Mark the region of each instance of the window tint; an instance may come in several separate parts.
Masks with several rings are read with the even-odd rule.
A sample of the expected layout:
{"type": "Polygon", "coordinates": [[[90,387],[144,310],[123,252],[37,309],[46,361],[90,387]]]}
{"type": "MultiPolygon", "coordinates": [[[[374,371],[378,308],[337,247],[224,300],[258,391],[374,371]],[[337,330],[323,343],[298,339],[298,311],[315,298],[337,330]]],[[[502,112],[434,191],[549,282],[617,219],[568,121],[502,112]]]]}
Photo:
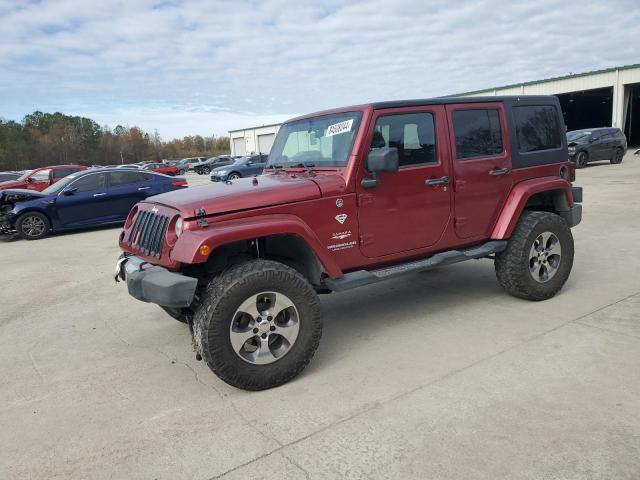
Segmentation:
{"type": "Polygon", "coordinates": [[[148,179],[148,175],[143,173],[128,171],[122,171],[118,172],[112,172],[108,173],[109,179],[109,186],[114,187],[136,183],[142,182],[148,179]]]}
{"type": "Polygon", "coordinates": [[[91,174],[81,177],[77,181],[73,183],[72,187],[76,188],[78,192],[86,192],[96,190],[104,189],[106,181],[106,175],[102,173],[100,174],[91,174]]]}
{"type": "Polygon", "coordinates": [[[70,174],[75,172],[77,170],[71,169],[54,169],[53,172],[53,177],[54,179],[58,179],[63,178],[70,174]]]}
{"type": "Polygon", "coordinates": [[[410,114],[381,116],[377,119],[370,149],[389,147],[394,147],[398,149],[400,167],[405,166],[432,163],[437,163],[434,116],[430,113],[423,112],[410,114]]]}
{"type": "MultiPolygon", "coordinates": [[[[556,109],[554,106],[516,106],[513,110],[519,147],[519,151],[522,153],[559,148],[561,145],[561,130],[556,109]]],[[[601,132],[594,133],[594,138],[600,138],[601,132]]]]}
{"type": "Polygon", "coordinates": [[[500,120],[500,112],[496,109],[473,109],[469,110],[455,110],[452,116],[455,138],[457,159],[466,159],[487,156],[492,156],[500,154],[503,152],[502,134],[500,120]]]}

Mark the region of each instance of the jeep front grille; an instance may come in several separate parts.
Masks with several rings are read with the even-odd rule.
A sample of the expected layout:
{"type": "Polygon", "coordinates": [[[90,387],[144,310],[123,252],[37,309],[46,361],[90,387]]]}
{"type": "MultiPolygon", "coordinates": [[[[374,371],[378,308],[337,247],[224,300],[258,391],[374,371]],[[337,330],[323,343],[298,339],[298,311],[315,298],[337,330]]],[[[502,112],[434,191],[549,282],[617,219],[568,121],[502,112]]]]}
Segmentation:
{"type": "Polygon", "coordinates": [[[129,246],[137,250],[146,255],[160,258],[162,250],[163,242],[169,222],[169,217],[148,211],[140,210],[137,215],[128,237],[127,241],[129,246]]]}

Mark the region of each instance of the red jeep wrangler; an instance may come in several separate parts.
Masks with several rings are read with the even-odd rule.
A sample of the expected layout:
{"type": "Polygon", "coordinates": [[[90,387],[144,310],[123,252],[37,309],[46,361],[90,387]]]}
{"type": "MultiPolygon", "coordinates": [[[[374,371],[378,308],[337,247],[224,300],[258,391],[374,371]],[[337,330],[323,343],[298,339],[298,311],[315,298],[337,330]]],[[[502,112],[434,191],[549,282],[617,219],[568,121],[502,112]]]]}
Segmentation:
{"type": "Polygon", "coordinates": [[[118,262],[115,276],[126,280],[129,293],[139,300],[158,304],[173,317],[190,325],[197,353],[222,380],[237,387],[253,390],[275,387],[297,376],[311,360],[321,338],[322,320],[317,294],[350,289],[414,272],[471,259],[488,258],[494,260],[497,280],[509,294],[529,300],[544,300],[558,293],[570,274],[575,249],[570,228],[581,221],[581,188],[571,186],[576,174],[568,159],[564,122],[556,96],[434,99],[387,102],[331,110],[289,120],[279,129],[263,176],[229,181],[156,196],[134,206],[118,239],[123,252],[118,262]]]}

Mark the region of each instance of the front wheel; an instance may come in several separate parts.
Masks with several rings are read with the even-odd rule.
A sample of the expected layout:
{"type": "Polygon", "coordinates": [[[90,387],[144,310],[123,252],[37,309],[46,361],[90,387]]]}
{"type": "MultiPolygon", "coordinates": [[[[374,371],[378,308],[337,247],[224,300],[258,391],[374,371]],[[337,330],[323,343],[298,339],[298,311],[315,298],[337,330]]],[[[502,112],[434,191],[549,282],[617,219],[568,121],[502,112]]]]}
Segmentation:
{"type": "Polygon", "coordinates": [[[19,217],[16,222],[16,229],[19,236],[24,239],[29,240],[35,240],[43,238],[50,232],[50,222],[46,215],[38,212],[28,212],[19,217]]]}
{"type": "Polygon", "coordinates": [[[211,171],[212,170],[208,167],[203,167],[201,170],[201,174],[205,174],[206,175],[210,173],[211,171]]]}
{"type": "Polygon", "coordinates": [[[207,288],[203,301],[194,318],[194,337],[200,353],[212,371],[221,379],[232,386],[248,390],[263,390],[283,384],[297,376],[311,360],[318,346],[322,331],[322,319],[318,298],[313,288],[303,276],[288,266],[269,260],[252,260],[231,267],[213,279],[207,288]]]}
{"type": "Polygon", "coordinates": [[[543,300],[553,297],[563,286],[568,278],[572,268],[574,255],[574,243],[570,228],[560,216],[550,212],[531,211],[523,213],[505,250],[496,255],[495,266],[497,279],[503,288],[511,295],[529,300],[543,300]]]}
{"type": "Polygon", "coordinates": [[[234,172],[230,174],[229,173],[228,180],[236,180],[242,177],[241,176],[239,173],[234,172]]]}
{"type": "Polygon", "coordinates": [[[587,153],[583,151],[584,152],[579,152],[576,158],[575,165],[577,169],[581,169],[586,167],[588,162],[588,155],[587,153]]]}

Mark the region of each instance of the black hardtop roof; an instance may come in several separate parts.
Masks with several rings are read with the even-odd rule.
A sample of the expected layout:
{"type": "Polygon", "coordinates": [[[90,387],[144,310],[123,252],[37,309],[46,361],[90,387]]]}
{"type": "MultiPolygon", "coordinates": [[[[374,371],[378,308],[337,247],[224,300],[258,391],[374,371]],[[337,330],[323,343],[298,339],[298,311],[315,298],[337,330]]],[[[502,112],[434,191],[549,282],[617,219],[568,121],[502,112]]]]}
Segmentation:
{"type": "Polygon", "coordinates": [[[376,102],[369,104],[375,109],[396,108],[429,105],[454,104],[467,103],[477,103],[500,102],[508,101],[514,103],[523,100],[528,102],[537,101],[548,103],[555,102],[557,97],[550,95],[518,95],[516,96],[480,96],[458,97],[444,97],[425,99],[417,99],[390,101],[376,102]]]}

